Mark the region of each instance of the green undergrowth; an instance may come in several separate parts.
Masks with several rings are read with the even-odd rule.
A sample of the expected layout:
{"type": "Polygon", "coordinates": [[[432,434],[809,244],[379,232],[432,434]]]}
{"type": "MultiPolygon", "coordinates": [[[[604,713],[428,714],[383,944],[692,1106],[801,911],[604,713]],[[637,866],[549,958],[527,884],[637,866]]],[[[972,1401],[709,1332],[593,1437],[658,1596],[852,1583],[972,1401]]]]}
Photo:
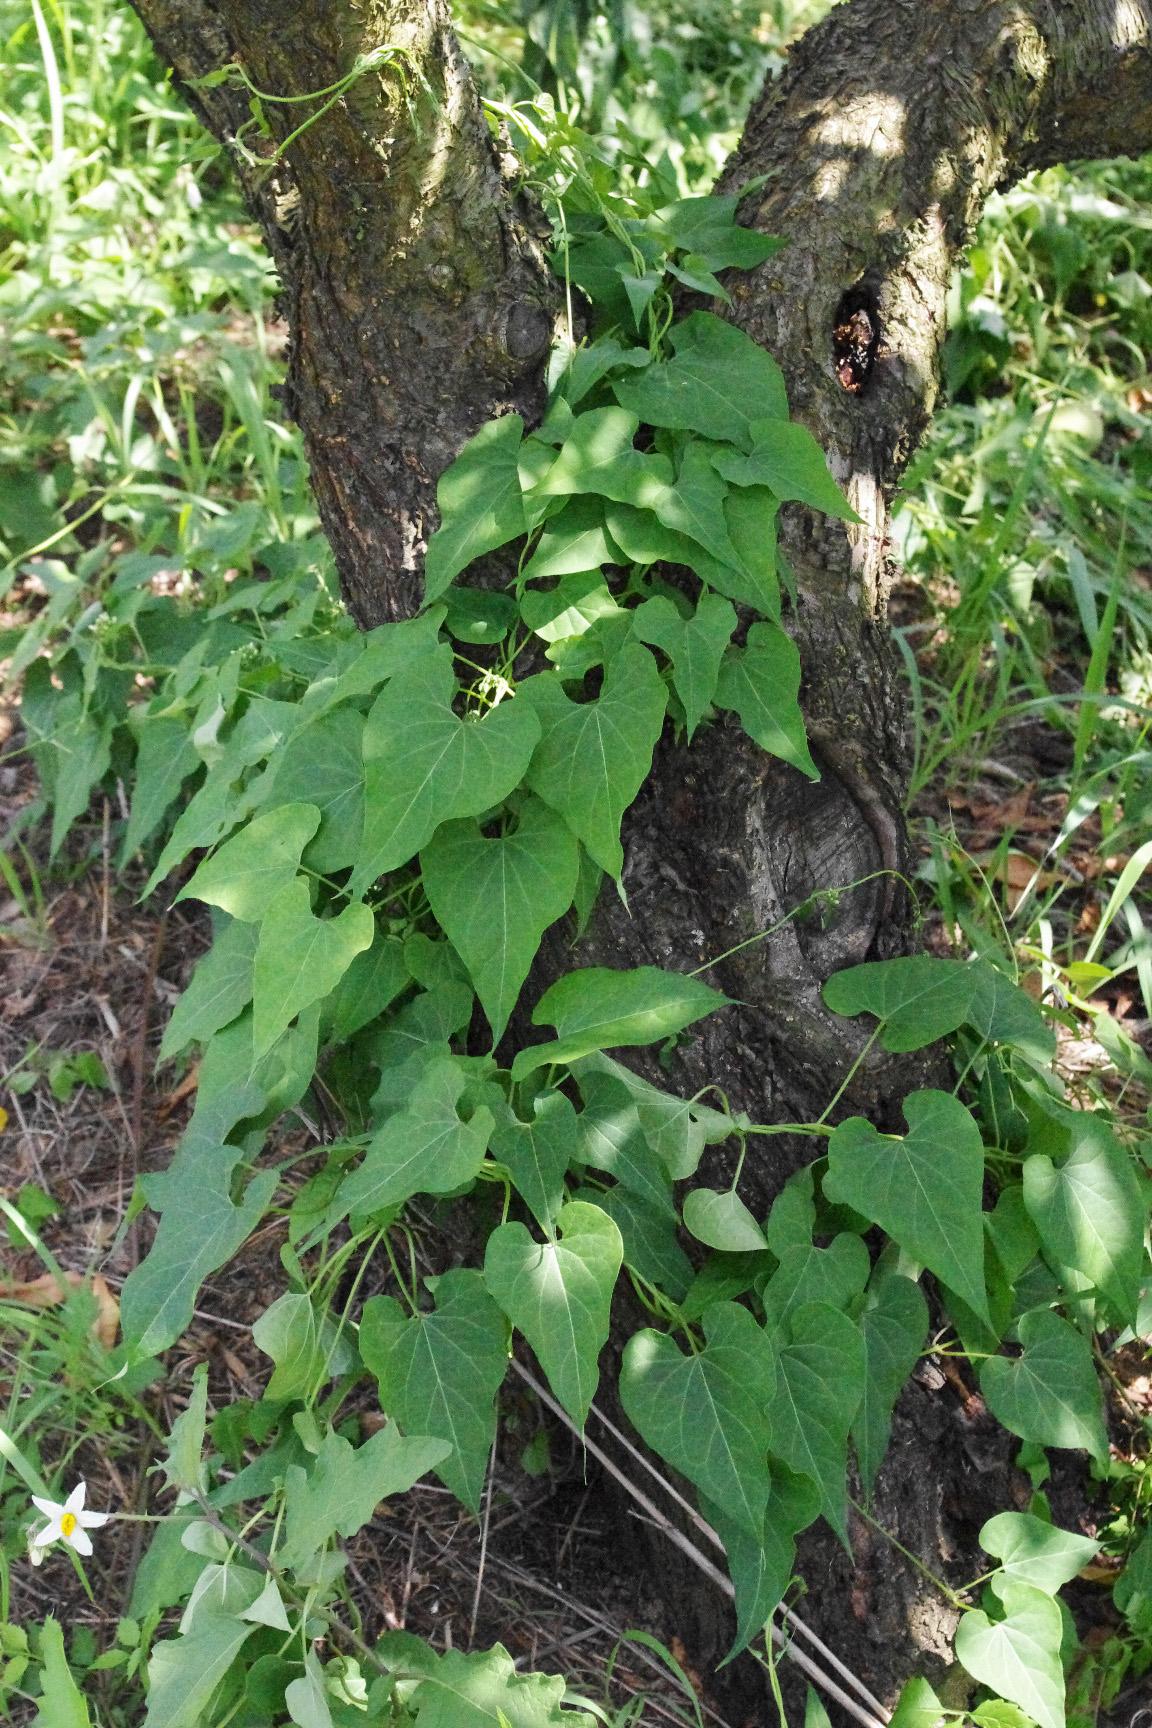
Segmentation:
{"type": "MultiPolygon", "coordinates": [[[[829,981],[826,1004],[892,1052],[951,1040],[957,1083],[908,1096],[902,1135],[863,1121],[755,1124],[716,1091],[677,1095],[677,1047],[731,1004],[700,975],[574,969],[529,1005],[519,999],[545,931],[573,937],[623,873],[619,829],[666,727],[678,739],[730,712],[764,750],[811,774],[773,523],[782,501],[849,515],[770,358],[711,312],[672,318],[679,286],[724,295],[715,272],[755,266],[775,243],[734,226],[734,202],[696,195],[741,82],[714,19],[675,12],[683,53],[631,46],[598,72],[596,24],[570,65],[562,9],[531,12],[528,96],[510,76],[489,97],[555,222],[555,269],[592,304],[590,341],[557,349],[542,427],[507,416],[482,429],[443,477],[420,617],[360,635],[338,606],[295,435],[278,421],[265,325],[271,284],[216,151],[164,91],[124,12],[0,8],[11,51],[0,287],[7,323],[0,520],[13,620],[5,644],[43,790],[51,858],[78,867],[92,793],[122,791],[117,863],[210,908],[215,938],[164,1031],[163,1059],[200,1058],[195,1111],[168,1170],[143,1177],[137,1201],[160,1216],[152,1247],[122,1291],[123,1341],[102,1388],[86,1356],[69,1374],[121,1423],[188,1326],[202,1284],[274,1219],[285,1283],[252,1332],[270,1371],[261,1398],[209,1410],[205,1374],[159,1451],[159,1512],[114,1644],[100,1654],[10,1619],[0,1635],[7,1699],[36,1698],[43,1724],[145,1720],[148,1728],[374,1722],[535,1727],[605,1718],[558,1679],[516,1673],[505,1651],[439,1653],[405,1633],[369,1640],[347,1577],[344,1543],[427,1473],[479,1514],[514,1334],[530,1345],[558,1405],[580,1430],[595,1398],[614,1289],[624,1280],[649,1320],[624,1348],[619,1397],[639,1437],[693,1488],[728,1557],[741,1647],[773,1661],[766,1628],[793,1581],[795,1537],[821,1516],[845,1540],[851,1494],[870,1496],[898,1393],[924,1351],[958,1357],[1032,1473],[1032,1501],[985,1524],[982,1576],[949,1588],[964,1679],[943,1704],[921,1679],[907,1689],[899,1722],[1078,1728],[1152,1657],[1152,1550],[1140,1453],[1112,1454],[1103,1392],[1117,1350],[1148,1333],[1146,1123],[1106,1091],[1070,1093],[1057,1066],[1057,1038],[1094,1029],[1134,1089],[1148,1064],[1093,994],[1146,962],[1139,914],[1143,600],[1128,597],[1148,523],[1137,409],[1146,297],[1095,279],[1107,232],[1143,281],[1135,169],[1044,180],[1002,202],[963,282],[949,361],[954,398],[905,510],[910,561],[956,594],[935,659],[910,657],[923,784],[940,770],[945,739],[978,761],[1021,710],[1069,734],[1069,809],[1130,850],[1091,952],[1040,893],[1009,928],[947,834],[928,865],[960,954],[855,967],[829,981]],[[1123,1561],[1107,1665],[1086,1663],[1060,1592],[1095,1555],[1101,1539],[1056,1528],[1044,1490],[1047,1447],[1079,1451],[1111,1514],[1103,1540],[1123,1561]],[[744,1168],[783,1130],[810,1138],[814,1158],[759,1218],[739,1194],[744,1168]],[[286,1154],[276,1126],[318,1116],[335,1129],[307,1152],[286,1154]],[[668,1084],[648,1085],[608,1052],[657,1046],[668,1084]],[[729,1187],[687,1186],[717,1146],[737,1154],[729,1187]],[[703,82],[711,107],[668,114],[677,72],[703,82]],[[517,563],[504,587],[478,586],[475,561],[501,549],[517,563]],[[462,1206],[482,1250],[462,1265],[445,1238],[462,1206]],[[663,158],[640,122],[646,101],[666,117],[663,158]],[[635,120],[603,145],[597,130],[624,99],[635,120]],[[1053,682],[1057,647],[1089,694],[1053,682]],[[517,1006],[539,1037],[506,1037],[517,1006]],[[387,1420],[365,1439],[359,1414],[372,1404],[387,1420]],[[1093,445],[1068,403],[1102,427],[1093,445]]],[[[74,1407],[49,1400],[4,1436],[5,1499],[67,1487],[74,1407]]],[[[54,1349],[90,1350],[84,1310],[16,1340],[21,1362],[54,1349]]]]}

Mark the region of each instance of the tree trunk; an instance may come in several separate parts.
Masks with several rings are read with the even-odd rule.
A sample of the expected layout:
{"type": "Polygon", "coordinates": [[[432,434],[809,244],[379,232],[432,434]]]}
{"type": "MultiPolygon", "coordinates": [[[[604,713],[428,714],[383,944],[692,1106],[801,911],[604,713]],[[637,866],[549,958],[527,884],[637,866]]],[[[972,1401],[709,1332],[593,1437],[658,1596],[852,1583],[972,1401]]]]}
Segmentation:
{"type": "MultiPolygon", "coordinates": [[[[721,188],[767,178],[744,203],[744,221],[789,243],[755,272],[733,278],[730,316],[783,366],[793,413],[813,431],[863,522],[850,530],[793,505],[783,512],[781,543],[800,596],[792,621],[805,673],[801,700],[822,779],[813,785],[723,721],[701,729],[689,749],[665,741],[625,828],[627,903],[604,893],[578,961],[690,969],[747,942],[709,976],[743,1007],[706,1021],[673,1080],[685,1093],[712,1082],[757,1122],[813,1118],[828,1103],[860,1052],[850,1028],[823,1009],[820,987],[837,968],[914,946],[903,801],[906,782],[903,703],[884,615],[892,574],[887,522],[896,485],[935,408],[948,281],[990,192],[1036,166],[1152,145],[1152,0],[848,0],[805,36],[756,104],[721,188]],[[815,916],[786,918],[814,895],[864,879],[815,916]]],[[[265,103],[272,137],[250,139],[238,171],[280,271],[292,336],[287,401],[304,434],[313,480],[349,606],[364,626],[410,614],[419,604],[422,549],[435,522],[435,478],[484,419],[507,409],[538,417],[558,293],[542,259],[539,219],[523,204],[494,147],[441,0],[316,0],[304,11],[285,0],[132,0],[184,86],[234,60],[264,92],[323,92],[376,50],[393,49],[280,153],[277,145],[327,98],[290,108],[265,103]]],[[[914,1382],[898,1411],[894,1452],[877,1490],[878,1515],[906,1546],[940,1567],[968,1564],[981,1519],[1012,1501],[1006,1453],[977,1453],[959,1410],[914,1382]]],[[[882,1695],[949,1649],[952,1618],[933,1588],[860,1524],[854,1563],[830,1540],[809,1543],[807,1616],[882,1695]]],[[[886,1126],[924,1069],[875,1053],[858,1068],[842,1103],[886,1126]]],[[[226,83],[187,89],[207,125],[232,146],[249,114],[248,92],[226,83]]],[[[749,1203],[762,1210],[809,1150],[774,1139],[743,1178],[749,1203]]],[[[667,1573],[669,1631],[685,1627],[684,1580],[667,1573]]],[[[541,957],[545,973],[573,965],[568,949],[541,957]]]]}

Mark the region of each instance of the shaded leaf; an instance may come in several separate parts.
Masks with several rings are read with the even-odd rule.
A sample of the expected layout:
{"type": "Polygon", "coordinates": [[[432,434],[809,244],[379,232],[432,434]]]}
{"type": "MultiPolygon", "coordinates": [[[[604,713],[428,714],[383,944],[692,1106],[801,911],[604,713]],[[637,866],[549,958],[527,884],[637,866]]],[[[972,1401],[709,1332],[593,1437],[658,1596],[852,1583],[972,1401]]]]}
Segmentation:
{"type": "Polygon", "coordinates": [[[253,818],[245,827],[202,864],[176,898],[177,902],[191,897],[219,907],[235,918],[256,922],[261,921],[271,899],[296,879],[301,853],[320,824],[320,812],[314,804],[284,804],[253,818]]]}
{"type": "Polygon", "coordinates": [[[645,602],[635,613],[633,628],[639,639],[662,649],[671,660],[673,684],[685,711],[686,735],[690,739],[715,695],[722,657],[736,627],[737,615],[730,603],[714,594],[703,593],[691,618],[684,620],[664,595],[645,602]]]}
{"type": "Polygon", "coordinates": [[[253,970],[253,1060],[265,1055],[301,1010],[328,995],[336,987],[357,954],[371,947],[375,929],[372,911],[364,904],[350,904],[334,918],[318,919],[311,913],[309,884],[304,878],[296,878],[272,897],[261,923],[253,970]]]}
{"type": "Polygon", "coordinates": [[[351,1538],[369,1521],[381,1500],[408,1491],[420,1477],[443,1462],[451,1449],[447,1440],[421,1435],[403,1437],[392,1421],[356,1448],[331,1428],[325,1433],[320,1450],[307,1469],[291,1464],[285,1474],[285,1539],[281,1554],[283,1566],[301,1568],[335,1535],[351,1538]]]}
{"type": "Polygon", "coordinates": [[[810,753],[798,700],[801,671],[798,652],[792,640],[776,625],[764,621],[750,626],[745,648],[728,648],[720,672],[715,697],[716,706],[737,711],[745,731],[766,751],[790,763],[813,780],[820,778],[810,753]]]}
{"type": "Polygon", "coordinates": [[[841,1312],[825,1303],[813,1303],[792,1313],[789,1342],[778,1353],[778,1384],[768,1415],[770,1449],[796,1471],[811,1478],[819,1487],[823,1513],[839,1536],[845,1541],[845,1472],[848,1435],[863,1394],[865,1365],[863,1340],[859,1328],[841,1312]]]}
{"type": "Polygon", "coordinates": [[[442,523],[427,544],[424,580],[426,604],[438,597],[473,560],[524,533],[527,527],[517,466],[524,425],[519,415],[510,414],[486,423],[464,446],[437,484],[437,499],[442,523]]]}
{"type": "Polygon", "coordinates": [[[670,1336],[647,1329],[633,1335],[624,1349],[620,1374],[620,1398],[626,1413],[646,1443],[691,1481],[703,1495],[726,1510],[730,1521],[753,1537],[762,1535],[770,1485],[767,1412],[777,1387],[776,1361],[769,1338],[746,1309],[727,1302],[715,1304],[703,1313],[704,1348],[686,1357],[670,1336]]]}
{"type": "Polygon", "coordinates": [[[613,379],[612,387],[618,401],[648,425],[688,430],[750,450],[754,441],[753,425],[766,415],[787,416],[787,400],[781,369],[768,354],[741,331],[708,312],[698,311],[673,326],[669,335],[675,358],[651,365],[635,377],[613,379]]]}
{"type": "Polygon", "coordinates": [[[468,1074],[457,1060],[450,1056],[430,1059],[410,1093],[403,1110],[389,1118],[370,1141],[362,1164],[343,1181],[338,1196],[340,1215],[370,1216],[422,1192],[446,1194],[472,1180],[481,1166],[493,1125],[491,1111],[479,1108],[466,1123],[457,1113],[458,1103],[468,1084],[468,1074]]]}
{"type": "Polygon", "coordinates": [[[437,1279],[434,1311],[407,1314],[391,1296],[372,1297],[365,1305],[360,1328],[360,1351],[366,1365],[378,1380],[382,1408],[405,1428],[447,1441],[452,1449],[434,1468],[446,1487],[473,1510],[478,1512],[496,1425],[495,1396],[505,1376],[508,1355],[505,1321],[476,1270],[451,1270],[437,1279]]]}
{"type": "Polygon", "coordinates": [[[557,1237],[543,1244],[535,1241],[518,1221],[501,1225],[489,1236],[485,1256],[484,1275],[487,1286],[507,1316],[531,1343],[555,1394],[578,1426],[583,1426],[598,1380],[598,1355],[607,1337],[612,1293],[622,1261],[623,1245],[617,1225],[598,1207],[579,1201],[563,1206],[556,1220],[557,1237]]]}

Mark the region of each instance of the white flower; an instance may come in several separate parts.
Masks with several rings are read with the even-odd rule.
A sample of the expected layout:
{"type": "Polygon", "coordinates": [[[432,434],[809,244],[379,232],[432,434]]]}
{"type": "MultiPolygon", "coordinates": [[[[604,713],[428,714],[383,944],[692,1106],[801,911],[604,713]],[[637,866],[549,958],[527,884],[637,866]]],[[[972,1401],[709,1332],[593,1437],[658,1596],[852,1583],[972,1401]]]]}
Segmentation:
{"type": "Polygon", "coordinates": [[[49,1524],[30,1538],[30,1556],[34,1564],[39,1564],[43,1556],[42,1551],[56,1541],[63,1541],[81,1555],[90,1556],[93,1552],[93,1546],[87,1530],[103,1527],[112,1515],[85,1511],[86,1484],[80,1480],[62,1505],[34,1495],[32,1500],[37,1509],[50,1520],[49,1524]]]}

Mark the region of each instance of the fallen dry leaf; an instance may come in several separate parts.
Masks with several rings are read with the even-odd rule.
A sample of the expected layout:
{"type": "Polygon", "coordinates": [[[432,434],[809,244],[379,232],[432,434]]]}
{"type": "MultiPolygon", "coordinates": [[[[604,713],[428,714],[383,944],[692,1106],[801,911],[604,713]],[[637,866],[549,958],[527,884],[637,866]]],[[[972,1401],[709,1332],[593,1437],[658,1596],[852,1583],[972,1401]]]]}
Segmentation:
{"type": "Polygon", "coordinates": [[[97,1305],[97,1316],[91,1332],[106,1351],[114,1348],[119,1326],[119,1303],[103,1277],[97,1273],[89,1280],[77,1272],[69,1271],[63,1274],[64,1286],[55,1274],[47,1273],[28,1281],[0,1281],[0,1299],[9,1300],[37,1308],[50,1308],[65,1301],[70,1290],[89,1287],[97,1305]]]}

